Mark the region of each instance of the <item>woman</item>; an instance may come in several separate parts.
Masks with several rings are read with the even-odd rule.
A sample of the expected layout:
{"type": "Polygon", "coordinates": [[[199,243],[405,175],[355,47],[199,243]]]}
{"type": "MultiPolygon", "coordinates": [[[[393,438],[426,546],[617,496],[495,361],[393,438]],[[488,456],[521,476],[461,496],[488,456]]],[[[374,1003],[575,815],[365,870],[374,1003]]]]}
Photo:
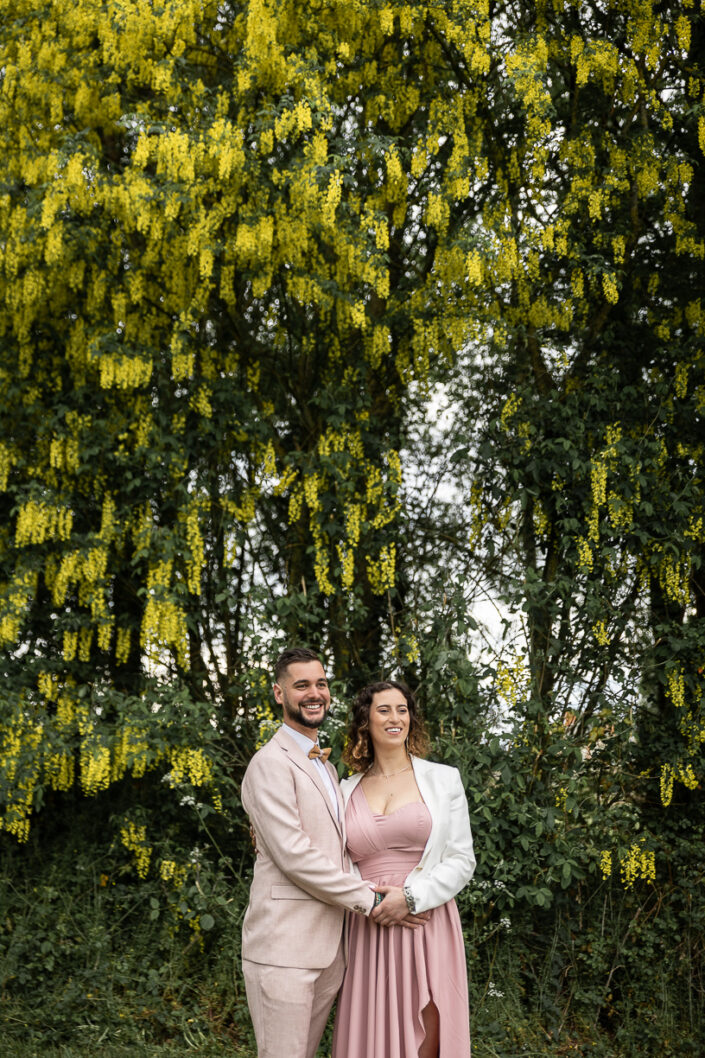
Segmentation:
{"type": "Polygon", "coordinates": [[[384,898],[372,917],[352,916],[350,921],[348,965],[337,1008],[332,1058],[470,1058],[469,1019],[466,964],[461,926],[454,898],[474,874],[475,860],[464,787],[457,769],[421,759],[428,743],[413,695],[403,684],[388,680],[365,687],[357,697],[344,758],[357,774],[341,783],[346,809],[347,849],[362,878],[371,881],[384,898]],[[412,914],[429,913],[425,924],[415,929],[391,924],[403,906],[412,914]]]}

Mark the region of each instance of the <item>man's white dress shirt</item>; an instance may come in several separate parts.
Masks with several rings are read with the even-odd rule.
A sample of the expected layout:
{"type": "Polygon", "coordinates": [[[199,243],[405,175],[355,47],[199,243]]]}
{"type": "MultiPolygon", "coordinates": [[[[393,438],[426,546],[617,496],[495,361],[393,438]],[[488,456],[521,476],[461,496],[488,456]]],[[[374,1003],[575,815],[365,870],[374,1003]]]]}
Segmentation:
{"type": "MultiPolygon", "coordinates": [[[[312,762],[317,767],[326,787],[330,799],[335,809],[336,815],[339,820],[339,806],[337,793],[324,761],[321,757],[311,758],[312,762]]],[[[296,730],[284,723],[281,728],[290,736],[291,736],[307,756],[314,745],[319,745],[316,741],[296,730]]]]}

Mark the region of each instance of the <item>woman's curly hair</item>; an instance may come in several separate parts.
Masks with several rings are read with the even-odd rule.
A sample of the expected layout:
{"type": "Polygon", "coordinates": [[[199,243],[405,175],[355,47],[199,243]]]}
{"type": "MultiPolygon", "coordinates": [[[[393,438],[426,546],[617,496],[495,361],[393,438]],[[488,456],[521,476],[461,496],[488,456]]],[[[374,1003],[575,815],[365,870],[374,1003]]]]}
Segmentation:
{"type": "Polygon", "coordinates": [[[426,756],[429,746],[429,739],[414,696],[410,689],[404,684],[393,680],[371,683],[360,691],[353,703],[352,710],[352,717],[348,730],[346,743],[342,756],[345,763],[355,772],[366,771],[374,762],[374,750],[369,734],[369,711],[375,694],[384,690],[398,689],[404,696],[408,705],[410,725],[406,745],[409,753],[415,756],[422,757],[426,756]]]}

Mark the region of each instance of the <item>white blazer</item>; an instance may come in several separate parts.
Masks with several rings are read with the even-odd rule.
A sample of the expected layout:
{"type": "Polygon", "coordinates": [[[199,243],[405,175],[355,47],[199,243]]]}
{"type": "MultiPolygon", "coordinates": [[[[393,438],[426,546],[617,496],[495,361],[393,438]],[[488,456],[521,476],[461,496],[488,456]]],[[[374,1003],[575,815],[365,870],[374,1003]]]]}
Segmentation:
{"type": "MultiPolygon", "coordinates": [[[[476,865],[466,795],[459,771],[454,767],[412,757],[412,764],[417,785],[431,816],[432,824],[431,832],[419,863],[403,883],[410,888],[418,912],[422,912],[439,906],[453,898],[471,879],[476,865]]],[[[365,773],[358,773],[340,783],[346,807],[354,790],[365,773]]]]}

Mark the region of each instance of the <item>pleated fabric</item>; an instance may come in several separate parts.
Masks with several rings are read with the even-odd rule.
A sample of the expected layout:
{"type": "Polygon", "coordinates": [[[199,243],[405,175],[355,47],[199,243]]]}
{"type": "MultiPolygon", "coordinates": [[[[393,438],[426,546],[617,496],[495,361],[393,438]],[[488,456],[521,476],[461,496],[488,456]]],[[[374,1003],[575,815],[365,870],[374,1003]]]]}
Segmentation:
{"type": "MultiPolygon", "coordinates": [[[[332,1058],[415,1058],[424,1039],[422,1011],[432,1001],[439,1011],[440,1058],[470,1058],[469,1018],[466,961],[461,925],[454,899],[432,911],[429,922],[417,929],[377,926],[371,919],[358,915],[350,916],[348,964],[337,1006],[332,1058]]],[[[401,885],[420,859],[431,830],[431,816],[424,803],[408,804],[387,816],[372,813],[359,783],[352,795],[346,811],[348,849],[363,878],[378,884],[401,885]]]]}

